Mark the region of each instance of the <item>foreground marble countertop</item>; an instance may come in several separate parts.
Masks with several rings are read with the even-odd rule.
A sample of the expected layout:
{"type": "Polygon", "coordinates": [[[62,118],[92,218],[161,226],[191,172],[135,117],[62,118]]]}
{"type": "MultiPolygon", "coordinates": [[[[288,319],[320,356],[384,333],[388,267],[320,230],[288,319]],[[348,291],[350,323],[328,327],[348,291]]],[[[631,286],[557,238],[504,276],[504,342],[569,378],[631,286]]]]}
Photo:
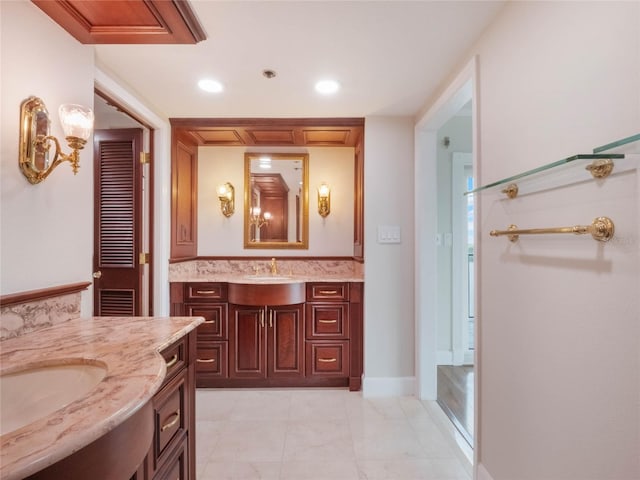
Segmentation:
{"type": "Polygon", "coordinates": [[[0,478],[7,480],[23,478],[40,470],[81,449],[122,423],[152,398],[162,384],[166,371],[166,364],[159,351],[190,332],[205,320],[201,317],[94,317],[86,319],[74,319],[61,324],[0,342],[0,374],[22,370],[30,366],[44,366],[48,364],[70,362],[80,358],[92,362],[103,362],[107,368],[106,377],[84,397],[49,415],[23,427],[0,436],[0,478]]]}

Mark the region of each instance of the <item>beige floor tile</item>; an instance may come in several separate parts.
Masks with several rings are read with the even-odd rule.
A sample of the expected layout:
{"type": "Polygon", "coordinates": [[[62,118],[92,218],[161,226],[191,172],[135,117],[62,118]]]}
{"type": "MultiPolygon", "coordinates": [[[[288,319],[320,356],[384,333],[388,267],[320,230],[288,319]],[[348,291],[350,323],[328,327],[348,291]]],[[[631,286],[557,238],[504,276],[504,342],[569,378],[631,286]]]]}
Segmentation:
{"type": "Polygon", "coordinates": [[[198,480],[280,480],[280,476],[281,466],[280,462],[209,462],[200,476],[198,476],[198,480]]]}
{"type": "Polygon", "coordinates": [[[285,444],[283,459],[285,461],[315,460],[325,462],[329,462],[341,460],[355,460],[351,431],[347,422],[343,420],[320,420],[310,421],[290,421],[285,444]]]}
{"type": "Polygon", "coordinates": [[[283,462],[280,479],[283,480],[359,480],[358,468],[355,460],[349,461],[336,460],[331,462],[325,461],[283,462]]]}
{"type": "Polygon", "coordinates": [[[451,429],[446,428],[434,402],[422,402],[412,397],[363,399],[360,392],[350,392],[345,389],[199,389],[196,398],[196,467],[198,480],[251,479],[281,480],[419,480],[471,480],[471,466],[456,445],[451,429]]]}
{"type": "Polygon", "coordinates": [[[470,480],[470,478],[461,466],[454,460],[396,460],[392,461],[371,460],[367,461],[359,461],[358,463],[361,480],[470,480]]]}

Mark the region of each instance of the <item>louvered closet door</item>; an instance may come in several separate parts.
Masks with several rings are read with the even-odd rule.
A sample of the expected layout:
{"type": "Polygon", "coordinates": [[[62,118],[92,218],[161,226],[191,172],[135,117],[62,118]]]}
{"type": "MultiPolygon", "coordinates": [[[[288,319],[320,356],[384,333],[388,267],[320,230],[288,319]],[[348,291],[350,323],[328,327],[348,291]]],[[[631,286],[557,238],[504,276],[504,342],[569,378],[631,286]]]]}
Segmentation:
{"type": "Polygon", "coordinates": [[[142,178],[140,164],[140,153],[142,149],[142,129],[118,129],[114,130],[97,130],[94,134],[95,182],[94,187],[95,196],[94,273],[94,290],[94,316],[125,316],[140,315],[142,304],[142,267],[139,261],[142,237],[142,178]]]}

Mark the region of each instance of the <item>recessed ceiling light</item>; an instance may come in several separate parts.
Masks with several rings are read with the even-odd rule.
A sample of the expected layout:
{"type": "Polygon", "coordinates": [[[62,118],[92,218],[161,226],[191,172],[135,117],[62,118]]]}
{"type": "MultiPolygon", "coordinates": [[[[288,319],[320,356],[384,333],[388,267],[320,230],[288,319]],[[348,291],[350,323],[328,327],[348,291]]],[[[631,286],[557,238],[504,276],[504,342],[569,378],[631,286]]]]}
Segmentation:
{"type": "Polygon", "coordinates": [[[325,95],[332,94],[337,92],[339,88],[339,82],[332,80],[323,80],[315,83],[315,88],[317,92],[325,95]]]}
{"type": "Polygon", "coordinates": [[[202,90],[213,93],[218,93],[223,91],[223,85],[219,82],[215,80],[209,79],[203,79],[198,82],[198,85],[202,90]]]}

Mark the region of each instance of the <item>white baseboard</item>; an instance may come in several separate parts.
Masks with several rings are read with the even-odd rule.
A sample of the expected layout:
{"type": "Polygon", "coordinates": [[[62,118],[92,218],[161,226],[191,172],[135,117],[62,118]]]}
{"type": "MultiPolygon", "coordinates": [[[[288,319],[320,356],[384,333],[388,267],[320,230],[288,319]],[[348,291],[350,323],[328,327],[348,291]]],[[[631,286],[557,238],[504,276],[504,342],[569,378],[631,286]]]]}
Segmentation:
{"type": "Polygon", "coordinates": [[[453,365],[453,352],[450,350],[441,350],[437,351],[437,365],[453,365]]]}
{"type": "Polygon", "coordinates": [[[414,395],[415,393],[415,377],[367,377],[365,376],[363,380],[362,393],[363,397],[367,398],[374,397],[405,396],[414,395]]]}
{"type": "Polygon", "coordinates": [[[477,465],[476,474],[476,480],[493,480],[493,479],[484,466],[481,463],[477,465]]]}

